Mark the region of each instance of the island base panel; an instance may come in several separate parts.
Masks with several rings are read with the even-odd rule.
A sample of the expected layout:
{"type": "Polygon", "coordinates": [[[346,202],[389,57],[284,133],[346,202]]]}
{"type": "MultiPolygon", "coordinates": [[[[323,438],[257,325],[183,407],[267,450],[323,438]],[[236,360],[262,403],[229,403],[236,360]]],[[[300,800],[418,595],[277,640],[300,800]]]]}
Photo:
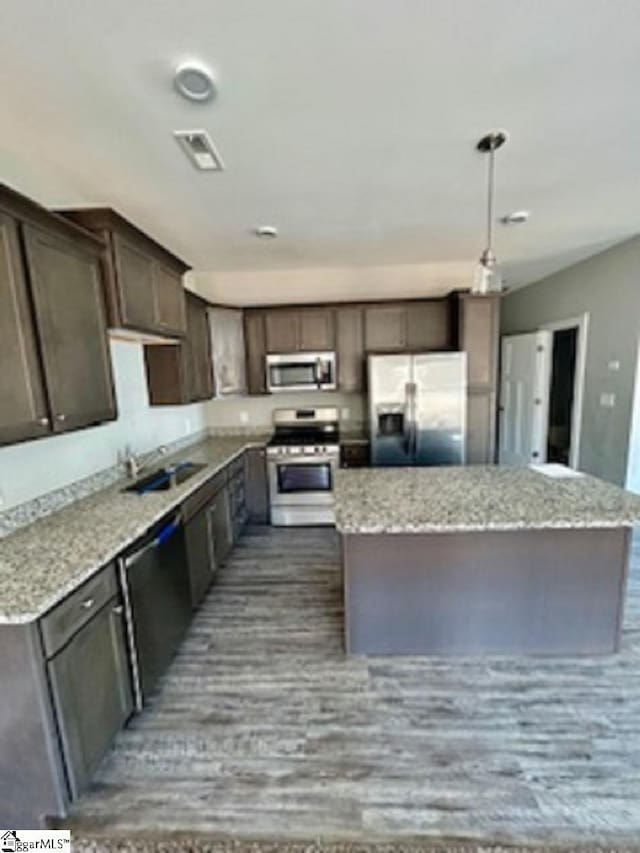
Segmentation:
{"type": "Polygon", "coordinates": [[[626,528],[418,534],[343,534],[346,651],[350,654],[387,655],[584,655],[616,652],[620,641],[631,532],[626,528]]]}

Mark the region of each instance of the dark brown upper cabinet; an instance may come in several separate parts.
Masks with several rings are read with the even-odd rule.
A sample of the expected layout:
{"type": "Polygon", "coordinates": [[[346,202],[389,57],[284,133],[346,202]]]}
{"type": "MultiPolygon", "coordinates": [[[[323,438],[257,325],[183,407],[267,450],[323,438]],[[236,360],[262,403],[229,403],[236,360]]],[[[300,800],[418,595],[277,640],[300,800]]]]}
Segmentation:
{"type": "Polygon", "coordinates": [[[467,409],[467,464],[492,464],[495,460],[496,434],[496,407],[498,372],[499,321],[500,300],[498,295],[476,295],[464,292],[452,294],[451,299],[455,329],[457,335],[456,348],[467,353],[468,386],[467,409]]]}
{"type": "Polygon", "coordinates": [[[365,372],[363,310],[361,306],[354,305],[336,306],[336,339],[338,386],[341,391],[350,392],[363,391],[365,387],[365,372]]]}
{"type": "Polygon", "coordinates": [[[0,380],[0,443],[8,443],[70,430],[116,418],[116,408],[107,338],[102,273],[104,246],[100,240],[6,187],[0,187],[0,349],[3,367],[0,380]]]}
{"type": "Polygon", "coordinates": [[[76,223],[98,234],[106,242],[105,277],[109,327],[113,329],[122,329],[145,334],[166,337],[183,337],[186,333],[186,303],[182,277],[189,266],[113,210],[108,208],[64,210],[64,215],[76,223]]]}
{"type": "Polygon", "coordinates": [[[365,307],[365,347],[368,352],[439,351],[452,349],[452,332],[450,318],[450,305],[447,299],[409,301],[400,303],[381,303],[365,307]]]}
{"type": "Polygon", "coordinates": [[[0,365],[0,443],[4,444],[48,434],[51,430],[36,339],[36,335],[29,304],[28,286],[20,252],[18,226],[16,221],[4,213],[0,213],[0,365]]]}
{"type": "Polygon", "coordinates": [[[270,353],[286,353],[302,351],[332,351],[335,347],[335,314],[332,307],[314,307],[310,308],[281,308],[265,309],[264,314],[266,350],[270,353]]]}
{"type": "Polygon", "coordinates": [[[303,309],[298,311],[298,349],[302,351],[320,352],[325,351],[333,351],[336,345],[335,312],[332,307],[319,307],[317,308],[303,309]]]}
{"type": "Polygon", "coordinates": [[[265,359],[267,350],[266,345],[265,312],[259,309],[245,309],[244,314],[244,328],[246,363],[247,381],[247,389],[249,394],[266,394],[266,372],[265,359]]]}
{"type": "Polygon", "coordinates": [[[365,307],[365,347],[368,352],[404,351],[407,347],[407,314],[405,306],[401,304],[380,304],[365,307]]]}
{"type": "Polygon", "coordinates": [[[149,396],[151,405],[180,405],[210,399],[214,394],[210,330],[207,312],[207,303],[195,295],[186,293],[186,306],[187,334],[183,340],[175,344],[157,344],[145,346],[145,358],[149,396]]]}
{"type": "Polygon", "coordinates": [[[499,339],[499,295],[473,295],[469,293],[462,293],[457,296],[458,302],[458,321],[457,325],[458,341],[457,349],[467,351],[468,363],[468,383],[470,388],[485,388],[493,390],[497,382],[498,351],[499,339]]]}

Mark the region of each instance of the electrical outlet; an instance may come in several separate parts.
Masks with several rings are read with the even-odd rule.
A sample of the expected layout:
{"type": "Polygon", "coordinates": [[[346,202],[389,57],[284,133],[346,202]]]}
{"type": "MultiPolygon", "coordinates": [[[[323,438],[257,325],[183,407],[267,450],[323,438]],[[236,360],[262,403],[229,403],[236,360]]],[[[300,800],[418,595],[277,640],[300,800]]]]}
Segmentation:
{"type": "Polygon", "coordinates": [[[620,369],[620,361],[616,359],[615,359],[608,361],[608,369],[611,371],[619,371],[620,369]]]}
{"type": "Polygon", "coordinates": [[[603,392],[600,396],[600,403],[601,407],[609,408],[613,408],[615,405],[615,394],[608,392],[603,392]]]}
{"type": "Polygon", "coordinates": [[[344,421],[348,421],[350,418],[350,408],[348,407],[343,407],[341,410],[341,419],[344,421]]]}
{"type": "Polygon", "coordinates": [[[246,410],[242,410],[241,412],[240,410],[239,416],[241,424],[246,425],[249,423],[249,414],[246,410]]]}

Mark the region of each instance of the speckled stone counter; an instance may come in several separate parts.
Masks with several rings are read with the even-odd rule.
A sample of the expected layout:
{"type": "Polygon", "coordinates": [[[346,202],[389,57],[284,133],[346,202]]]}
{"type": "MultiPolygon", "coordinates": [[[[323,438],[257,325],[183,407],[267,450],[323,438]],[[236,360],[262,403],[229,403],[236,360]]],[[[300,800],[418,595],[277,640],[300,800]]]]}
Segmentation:
{"type": "Polygon", "coordinates": [[[563,476],[561,480],[527,468],[473,467],[339,470],[336,479],[336,522],[342,537],[345,597],[345,645],[349,654],[394,654],[455,656],[544,654],[549,655],[608,654],[619,648],[629,557],[630,527],[640,516],[640,498],[591,477],[563,476]]]}
{"type": "Polygon", "coordinates": [[[172,457],[159,461],[159,466],[168,462],[185,460],[206,464],[205,468],[180,485],[167,492],[148,493],[143,496],[121,491],[128,484],[123,480],[11,534],[0,541],[0,624],[30,622],[38,618],[142,535],[155,523],[248,447],[263,445],[267,439],[266,435],[246,436],[216,437],[190,447],[172,457]]]}
{"type": "Polygon", "coordinates": [[[590,476],[557,479],[527,468],[495,466],[459,466],[431,468],[370,468],[338,471],[336,477],[336,526],[341,533],[421,533],[583,528],[605,528],[629,526],[640,521],[640,497],[590,476]]]}

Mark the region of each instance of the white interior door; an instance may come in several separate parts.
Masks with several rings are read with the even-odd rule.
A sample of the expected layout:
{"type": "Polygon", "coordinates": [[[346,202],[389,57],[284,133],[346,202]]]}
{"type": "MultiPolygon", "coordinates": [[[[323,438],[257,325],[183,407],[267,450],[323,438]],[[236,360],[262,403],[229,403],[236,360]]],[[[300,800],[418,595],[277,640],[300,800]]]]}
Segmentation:
{"type": "Polygon", "coordinates": [[[547,330],[524,334],[502,337],[499,425],[499,463],[511,465],[526,465],[532,463],[545,463],[546,457],[552,342],[552,332],[547,330]]]}

